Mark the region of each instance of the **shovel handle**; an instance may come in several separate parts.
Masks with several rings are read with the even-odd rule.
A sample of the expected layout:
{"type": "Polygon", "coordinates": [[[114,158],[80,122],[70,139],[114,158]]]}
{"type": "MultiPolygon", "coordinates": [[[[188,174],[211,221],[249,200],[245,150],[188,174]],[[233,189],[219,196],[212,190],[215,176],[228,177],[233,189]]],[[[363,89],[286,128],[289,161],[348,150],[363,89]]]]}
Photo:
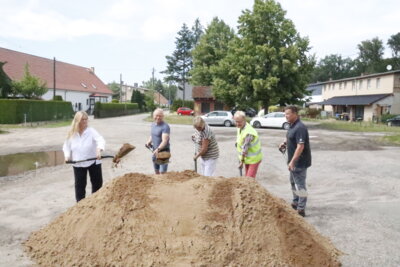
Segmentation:
{"type": "MultiPolygon", "coordinates": [[[[93,160],[97,160],[97,158],[90,158],[88,159],[75,161],[69,160],[70,161],[65,161],[66,164],[72,164],[88,161],[93,160]]],[[[101,156],[101,159],[108,158],[114,158],[114,156],[108,155],[104,155],[106,156],[101,156]]]]}

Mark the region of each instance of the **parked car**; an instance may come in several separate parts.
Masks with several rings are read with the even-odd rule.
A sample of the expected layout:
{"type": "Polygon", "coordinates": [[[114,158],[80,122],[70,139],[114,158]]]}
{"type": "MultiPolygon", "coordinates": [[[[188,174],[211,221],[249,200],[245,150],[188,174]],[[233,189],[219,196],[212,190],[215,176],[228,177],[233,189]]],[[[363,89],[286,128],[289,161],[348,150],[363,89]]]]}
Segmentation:
{"type": "Polygon", "coordinates": [[[277,128],[281,128],[286,130],[289,129],[290,125],[287,121],[285,117],[285,113],[283,112],[273,112],[265,115],[261,117],[257,117],[253,118],[250,122],[251,125],[256,128],[265,127],[277,128]]]}
{"type": "Polygon", "coordinates": [[[177,110],[177,114],[180,115],[194,115],[194,111],[192,109],[185,107],[179,107],[177,110]]]}
{"type": "MultiPolygon", "coordinates": [[[[242,110],[245,112],[246,116],[251,117],[253,117],[257,115],[257,111],[254,109],[250,107],[251,108],[246,108],[242,110]]],[[[234,113],[238,110],[236,107],[231,110],[232,115],[236,114],[234,113]]]]}
{"type": "Polygon", "coordinates": [[[387,125],[390,126],[400,126],[400,115],[397,116],[387,120],[387,125]]]}
{"type": "Polygon", "coordinates": [[[227,127],[229,127],[233,125],[235,125],[235,121],[233,120],[233,116],[231,112],[229,111],[213,111],[202,116],[202,117],[207,124],[212,125],[223,125],[227,127]]]}

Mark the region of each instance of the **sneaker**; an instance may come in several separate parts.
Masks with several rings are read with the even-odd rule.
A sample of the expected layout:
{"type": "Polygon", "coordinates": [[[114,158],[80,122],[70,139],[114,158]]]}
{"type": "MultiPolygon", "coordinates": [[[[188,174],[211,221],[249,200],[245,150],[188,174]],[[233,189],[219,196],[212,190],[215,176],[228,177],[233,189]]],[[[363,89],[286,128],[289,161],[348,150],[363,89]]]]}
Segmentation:
{"type": "Polygon", "coordinates": [[[297,210],[297,204],[292,203],[291,206],[294,210],[297,210]]]}
{"type": "Polygon", "coordinates": [[[302,210],[298,210],[298,214],[303,217],[305,217],[305,211],[303,208],[302,210]]]}

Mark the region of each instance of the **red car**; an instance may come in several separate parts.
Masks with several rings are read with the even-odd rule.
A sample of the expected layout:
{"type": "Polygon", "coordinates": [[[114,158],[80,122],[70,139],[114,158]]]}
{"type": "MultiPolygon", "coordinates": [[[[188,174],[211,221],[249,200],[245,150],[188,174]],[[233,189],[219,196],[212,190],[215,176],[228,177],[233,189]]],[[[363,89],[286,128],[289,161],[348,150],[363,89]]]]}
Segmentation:
{"type": "Polygon", "coordinates": [[[192,109],[185,107],[181,107],[177,109],[177,114],[180,115],[194,115],[194,111],[192,109]]]}

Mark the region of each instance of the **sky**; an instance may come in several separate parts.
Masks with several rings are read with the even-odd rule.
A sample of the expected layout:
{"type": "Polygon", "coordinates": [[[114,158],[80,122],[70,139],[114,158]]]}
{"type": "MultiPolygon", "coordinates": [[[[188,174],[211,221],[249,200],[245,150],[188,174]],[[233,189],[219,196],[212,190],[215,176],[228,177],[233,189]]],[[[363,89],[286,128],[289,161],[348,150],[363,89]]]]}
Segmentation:
{"type": "MultiPolygon", "coordinates": [[[[104,83],[119,82],[121,76],[124,83],[131,85],[135,83],[141,84],[151,78],[154,67],[154,78],[163,79],[163,74],[159,73],[166,69],[166,56],[174,52],[177,33],[185,22],[190,28],[197,17],[205,28],[215,16],[236,30],[237,21],[243,10],[252,8],[254,0],[67,0],[0,0],[0,47],[38,56],[57,60],[84,67],[94,67],[97,75],[104,83]]],[[[286,12],[286,18],[291,19],[302,37],[309,37],[311,52],[319,58],[332,54],[339,54],[345,57],[355,58],[358,52],[357,45],[363,41],[377,37],[382,40],[385,46],[389,37],[400,32],[400,0],[283,0],[278,1],[286,12]]],[[[388,47],[385,52],[385,57],[389,57],[391,52],[388,47]]]]}

